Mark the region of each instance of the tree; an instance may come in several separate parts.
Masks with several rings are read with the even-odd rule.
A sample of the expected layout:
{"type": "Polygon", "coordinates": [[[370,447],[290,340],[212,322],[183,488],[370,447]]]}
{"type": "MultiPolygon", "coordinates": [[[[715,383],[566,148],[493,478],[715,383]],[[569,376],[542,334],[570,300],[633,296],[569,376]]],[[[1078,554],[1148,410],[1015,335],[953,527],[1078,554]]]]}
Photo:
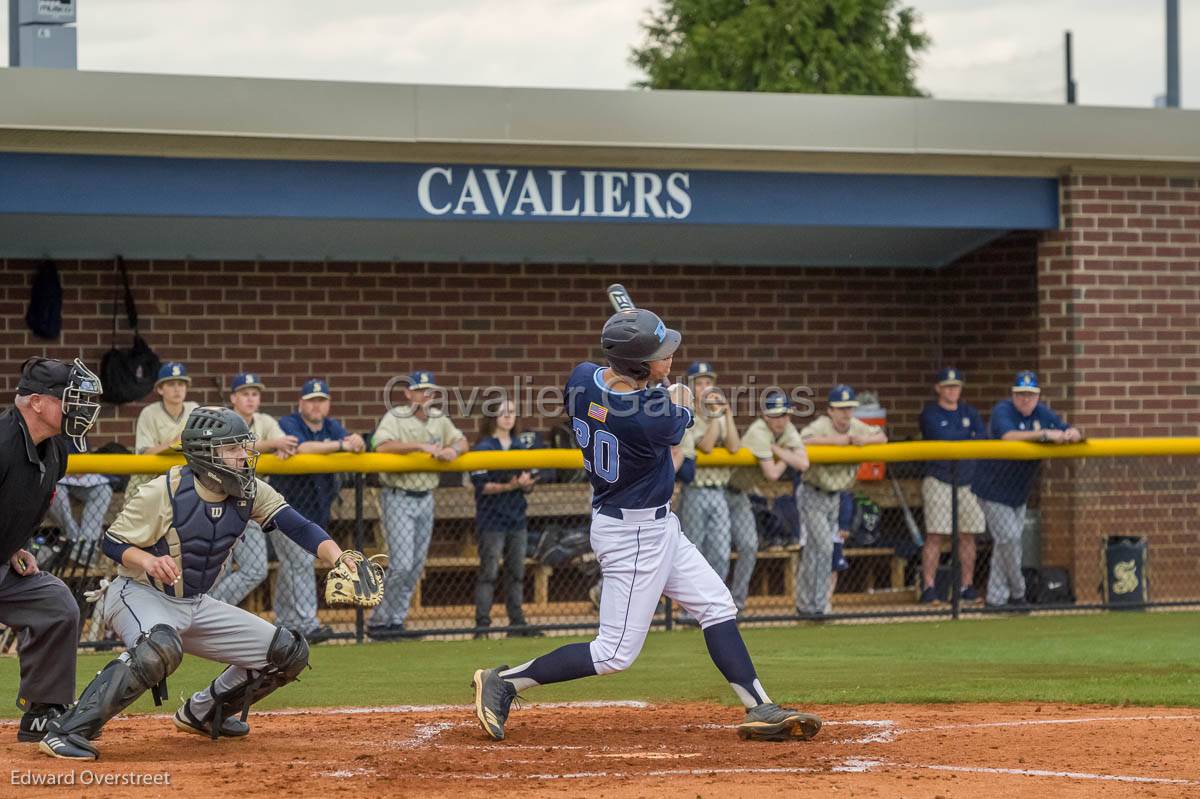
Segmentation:
{"type": "Polygon", "coordinates": [[[915,85],[916,56],[929,45],[929,37],[918,28],[916,12],[894,0],[663,0],[663,7],[641,24],[647,37],[642,47],[633,49],[630,61],[647,75],[635,85],[643,88],[916,96],[923,94],[915,85]]]}

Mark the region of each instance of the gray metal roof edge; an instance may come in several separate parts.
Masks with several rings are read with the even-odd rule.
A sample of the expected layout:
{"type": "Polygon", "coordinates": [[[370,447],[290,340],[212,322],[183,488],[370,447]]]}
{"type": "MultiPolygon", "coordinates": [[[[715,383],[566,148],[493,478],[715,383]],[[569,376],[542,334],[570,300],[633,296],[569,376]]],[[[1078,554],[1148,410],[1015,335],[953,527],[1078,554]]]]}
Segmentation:
{"type": "Polygon", "coordinates": [[[364,144],[603,148],[611,150],[808,153],[1034,159],[1080,164],[1109,161],[1200,164],[1200,111],[951,101],[916,98],[623,90],[582,90],[360,83],[0,68],[0,130],[132,134],[201,139],[221,137],[261,140],[343,142],[349,147],[364,144]]]}

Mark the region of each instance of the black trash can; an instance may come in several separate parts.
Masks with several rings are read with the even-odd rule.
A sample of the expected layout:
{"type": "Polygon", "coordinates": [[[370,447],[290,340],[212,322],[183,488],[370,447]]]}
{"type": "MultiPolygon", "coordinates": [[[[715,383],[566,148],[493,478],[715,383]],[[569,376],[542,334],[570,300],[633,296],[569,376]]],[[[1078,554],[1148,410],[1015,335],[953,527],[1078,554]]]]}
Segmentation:
{"type": "Polygon", "coordinates": [[[1126,536],[1109,536],[1103,551],[1104,581],[1102,585],[1105,603],[1111,607],[1118,608],[1141,605],[1149,601],[1147,566],[1148,549],[1146,539],[1126,536]]]}

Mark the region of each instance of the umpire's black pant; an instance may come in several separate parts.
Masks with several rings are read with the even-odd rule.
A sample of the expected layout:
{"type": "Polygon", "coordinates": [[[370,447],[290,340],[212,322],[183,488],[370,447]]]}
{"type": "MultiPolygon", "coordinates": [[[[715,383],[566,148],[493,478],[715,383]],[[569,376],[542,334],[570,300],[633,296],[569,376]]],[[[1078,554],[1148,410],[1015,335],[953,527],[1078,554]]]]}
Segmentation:
{"type": "Polygon", "coordinates": [[[79,639],[80,612],[74,596],[60,579],[44,572],[28,576],[18,575],[6,561],[0,568],[0,622],[17,631],[21,680],[17,705],[23,710],[33,703],[70,705],[75,699],[76,651],[79,639]]]}

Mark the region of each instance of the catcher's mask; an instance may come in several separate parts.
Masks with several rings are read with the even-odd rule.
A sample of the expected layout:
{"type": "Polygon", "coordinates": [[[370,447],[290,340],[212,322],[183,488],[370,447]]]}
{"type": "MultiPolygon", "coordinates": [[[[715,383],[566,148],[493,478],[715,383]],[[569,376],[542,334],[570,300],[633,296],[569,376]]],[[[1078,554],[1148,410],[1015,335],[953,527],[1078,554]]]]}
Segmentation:
{"type": "Polygon", "coordinates": [[[99,400],[102,393],[102,385],[100,379],[84,365],[80,359],[76,358],[71,368],[67,386],[63,389],[62,400],[62,432],[73,442],[80,452],[87,452],[86,435],[97,419],[101,408],[99,400]]]}
{"type": "Polygon", "coordinates": [[[38,394],[54,397],[61,402],[60,431],[74,443],[79,452],[86,452],[86,435],[97,419],[100,409],[99,399],[102,392],[101,380],[77,358],[71,366],[58,360],[34,356],[23,364],[17,394],[22,395],[38,394]]]}
{"type": "Polygon", "coordinates": [[[183,454],[187,463],[201,483],[211,490],[219,490],[229,495],[253,501],[256,493],[255,469],[259,453],[253,447],[256,438],[242,418],[230,408],[198,407],[189,415],[181,436],[183,454]],[[233,452],[224,449],[233,448],[233,452]]]}

